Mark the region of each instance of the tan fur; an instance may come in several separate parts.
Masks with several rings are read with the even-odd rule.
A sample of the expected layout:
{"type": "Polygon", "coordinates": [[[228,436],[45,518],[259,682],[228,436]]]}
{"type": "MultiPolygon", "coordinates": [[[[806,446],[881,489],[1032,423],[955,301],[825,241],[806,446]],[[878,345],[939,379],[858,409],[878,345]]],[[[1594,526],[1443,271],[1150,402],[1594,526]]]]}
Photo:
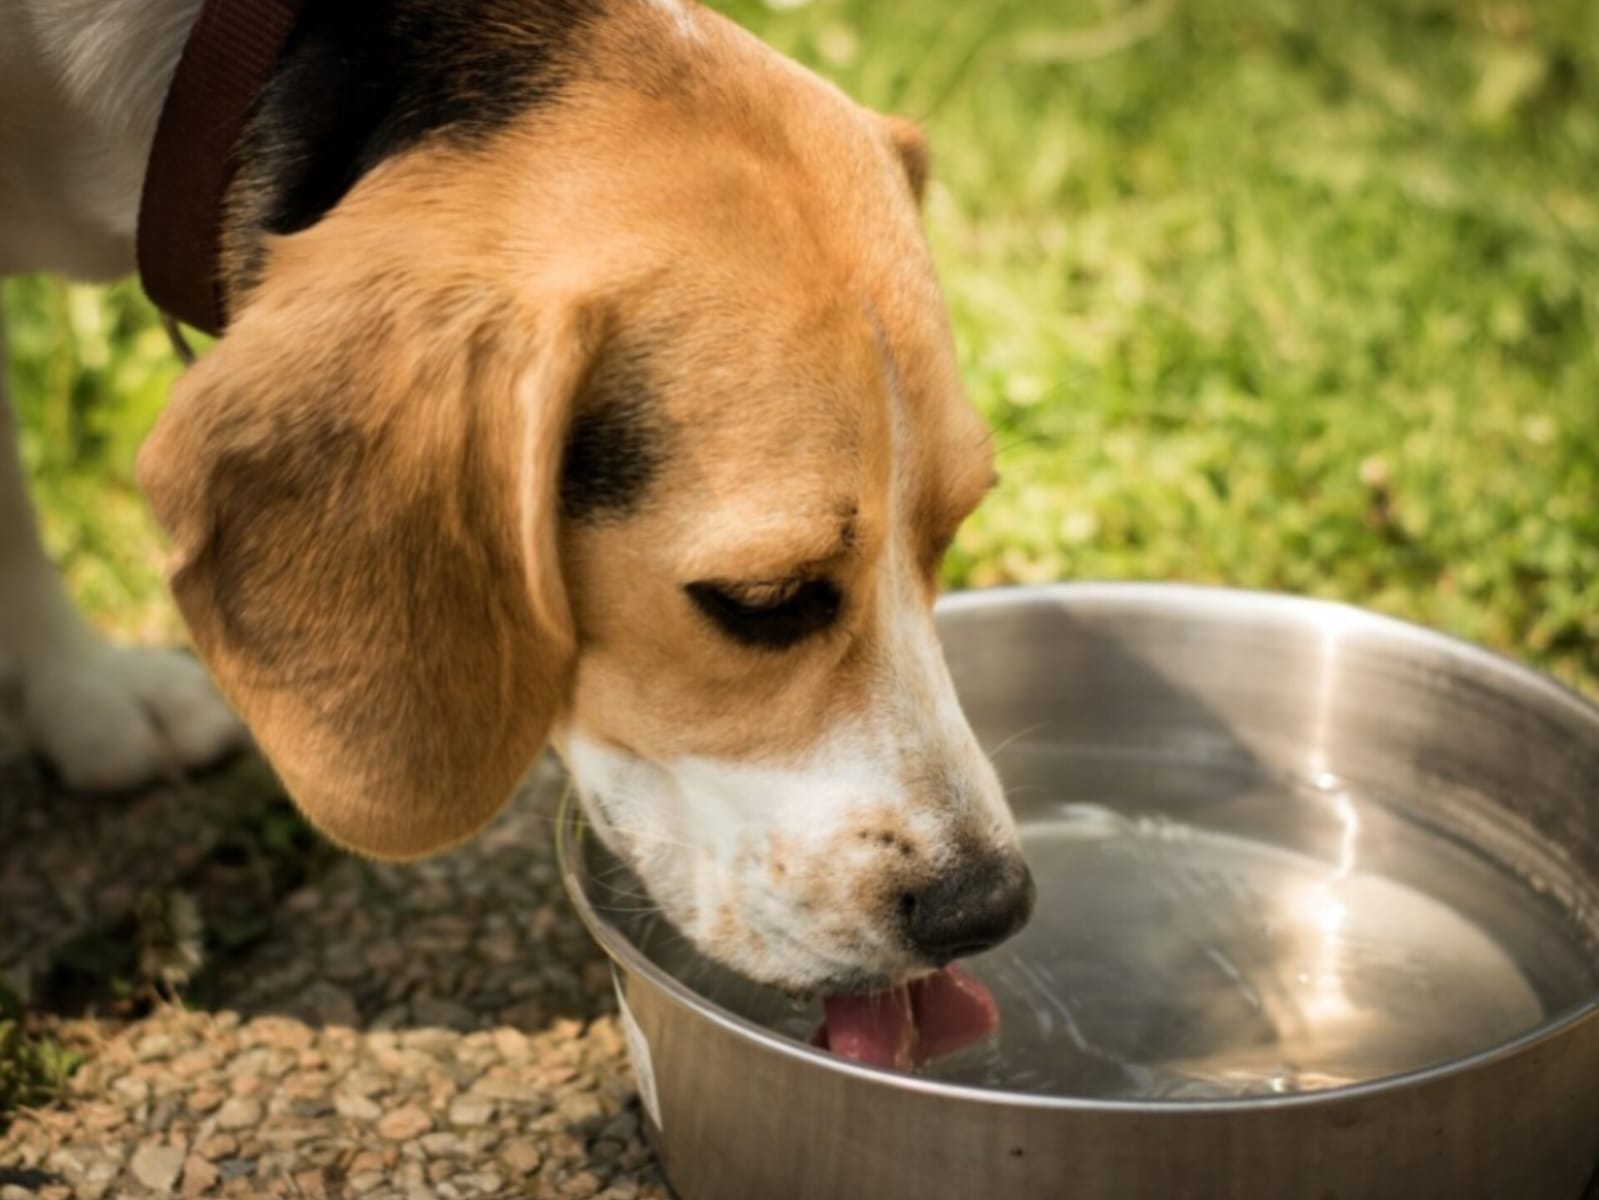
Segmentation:
{"type": "Polygon", "coordinates": [[[320,226],[278,247],[268,285],[213,352],[183,378],[140,459],[140,479],[177,549],[171,584],[201,653],[306,812],[334,839],[371,854],[404,858],[461,840],[494,814],[538,750],[563,699],[572,658],[571,620],[555,557],[555,483],[569,403],[586,369],[587,315],[572,298],[510,288],[479,246],[446,232],[390,237],[410,204],[459,202],[463,176],[444,161],[409,167],[406,180],[380,180],[320,226]]]}
{"type": "Polygon", "coordinates": [[[871,721],[865,681],[882,660],[876,564],[895,540],[914,555],[931,605],[938,554],[991,480],[989,440],[965,399],[915,202],[926,182],[926,144],[910,124],[877,118],[711,14],[696,10],[697,35],[655,50],[674,87],[637,87],[617,55],[637,29],[616,29],[555,115],[540,113],[469,154],[424,147],[376,170],[319,226],[271,244],[260,284],[219,346],[184,378],[141,457],[140,477],[176,546],[172,585],[202,655],[307,814],[336,840],[370,854],[407,858],[460,840],[494,814],[556,724],[577,723],[596,737],[653,760],[688,754],[785,762],[842,718],[871,721]],[[643,350],[672,446],[643,510],[615,522],[561,523],[555,510],[561,447],[588,372],[618,337],[643,350]],[[684,598],[683,584],[699,579],[772,580],[825,567],[848,595],[845,621],[825,635],[780,656],[732,645],[684,598]],[[908,415],[909,449],[896,461],[890,388],[908,415]],[[907,471],[913,503],[895,505],[907,471]]]}

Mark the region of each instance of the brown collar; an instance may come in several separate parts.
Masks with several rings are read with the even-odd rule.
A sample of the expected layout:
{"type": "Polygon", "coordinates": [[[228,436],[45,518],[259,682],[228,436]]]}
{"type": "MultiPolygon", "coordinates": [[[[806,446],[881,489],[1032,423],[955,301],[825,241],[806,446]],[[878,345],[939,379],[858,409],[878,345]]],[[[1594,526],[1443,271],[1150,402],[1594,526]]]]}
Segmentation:
{"type": "Polygon", "coordinates": [[[165,313],[205,332],[219,335],[226,321],[219,266],[223,200],[234,168],[233,151],[255,100],[279,60],[307,0],[206,0],[187,39],[161,114],[148,165],[141,202],[137,238],[138,269],[146,292],[165,313]]]}

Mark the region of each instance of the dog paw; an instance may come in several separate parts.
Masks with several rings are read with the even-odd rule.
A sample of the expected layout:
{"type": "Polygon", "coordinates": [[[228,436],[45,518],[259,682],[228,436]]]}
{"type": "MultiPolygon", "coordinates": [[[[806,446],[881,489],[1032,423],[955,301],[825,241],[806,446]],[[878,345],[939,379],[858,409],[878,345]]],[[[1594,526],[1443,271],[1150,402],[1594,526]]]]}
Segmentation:
{"type": "Polygon", "coordinates": [[[49,657],[24,670],[20,681],[22,729],[30,745],[54,766],[68,787],[89,791],[123,789],[213,763],[246,741],[245,730],[218,694],[200,664],[175,651],[116,647],[93,641],[68,653],[49,657]]]}

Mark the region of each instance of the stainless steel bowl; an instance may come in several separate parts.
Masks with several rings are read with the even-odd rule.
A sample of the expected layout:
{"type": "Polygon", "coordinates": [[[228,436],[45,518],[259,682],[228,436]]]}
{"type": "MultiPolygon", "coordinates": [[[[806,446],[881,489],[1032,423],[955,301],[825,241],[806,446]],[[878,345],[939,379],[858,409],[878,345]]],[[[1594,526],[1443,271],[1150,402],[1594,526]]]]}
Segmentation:
{"type": "Polygon", "coordinates": [[[912,1076],[852,1065],[805,1044],[817,1013],[715,969],[637,904],[637,893],[570,812],[561,829],[566,884],[589,927],[612,958],[640,1091],[667,1174],[685,1200],[1074,1197],[1078,1200],[1577,1200],[1599,1157],[1599,710],[1548,680],[1491,654],[1412,626],[1323,602],[1180,586],[1072,585],[953,595],[940,608],[946,651],[967,713],[1004,774],[1041,893],[1036,917],[1024,934],[970,964],[1002,1006],[999,1036],[912,1076]]]}

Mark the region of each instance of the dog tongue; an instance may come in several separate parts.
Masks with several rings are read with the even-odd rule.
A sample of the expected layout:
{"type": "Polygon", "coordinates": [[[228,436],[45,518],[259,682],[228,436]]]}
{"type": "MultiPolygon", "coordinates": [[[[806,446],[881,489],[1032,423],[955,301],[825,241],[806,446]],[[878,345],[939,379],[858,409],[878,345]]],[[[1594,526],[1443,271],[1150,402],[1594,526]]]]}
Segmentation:
{"type": "Polygon", "coordinates": [[[988,1036],[997,1029],[999,1021],[998,1008],[990,991],[972,975],[960,968],[947,967],[934,975],[909,985],[918,1032],[917,1062],[926,1062],[948,1055],[988,1036]]]}
{"type": "Polygon", "coordinates": [[[817,1035],[817,1044],[847,1059],[878,1066],[904,1069],[952,1053],[990,1034],[998,1025],[998,1009],[988,989],[960,967],[947,967],[930,976],[881,992],[865,995],[831,997],[825,1003],[825,1020],[817,1035]]]}

